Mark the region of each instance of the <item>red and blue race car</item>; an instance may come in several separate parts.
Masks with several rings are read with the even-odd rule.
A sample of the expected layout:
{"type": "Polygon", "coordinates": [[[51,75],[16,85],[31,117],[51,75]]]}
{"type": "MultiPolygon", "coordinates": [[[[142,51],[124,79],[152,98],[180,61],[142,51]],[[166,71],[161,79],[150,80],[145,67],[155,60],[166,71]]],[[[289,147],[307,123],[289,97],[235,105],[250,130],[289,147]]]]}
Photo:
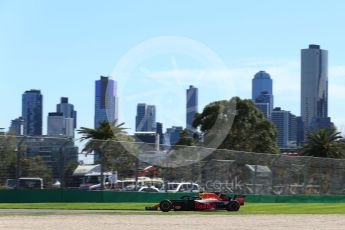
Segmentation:
{"type": "Polygon", "coordinates": [[[159,209],[164,212],[169,212],[170,210],[179,211],[194,211],[213,210],[217,210],[238,211],[240,208],[240,206],[244,205],[244,195],[235,195],[231,197],[227,195],[219,193],[200,193],[199,196],[194,197],[190,196],[183,196],[179,199],[175,200],[164,200],[157,204],[153,206],[144,208],[147,210],[157,210],[159,209]]]}

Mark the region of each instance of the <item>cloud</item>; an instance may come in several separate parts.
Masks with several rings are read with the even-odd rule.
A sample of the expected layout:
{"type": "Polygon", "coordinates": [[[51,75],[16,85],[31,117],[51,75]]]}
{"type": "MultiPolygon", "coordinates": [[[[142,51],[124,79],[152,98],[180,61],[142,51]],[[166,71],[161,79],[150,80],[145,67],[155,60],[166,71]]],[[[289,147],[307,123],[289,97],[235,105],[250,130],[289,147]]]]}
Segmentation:
{"type": "Polygon", "coordinates": [[[208,86],[212,84],[223,86],[226,84],[230,84],[236,87],[236,89],[241,91],[243,88],[247,90],[251,88],[251,81],[254,75],[260,70],[264,70],[270,74],[274,82],[274,90],[280,91],[288,91],[286,92],[296,91],[300,89],[299,85],[300,81],[299,66],[297,62],[278,63],[274,62],[271,64],[266,63],[267,68],[262,68],[262,62],[251,62],[248,66],[243,64],[241,67],[238,63],[235,67],[224,69],[187,69],[183,68],[167,70],[157,70],[141,69],[142,73],[153,80],[158,81],[181,82],[181,84],[185,84],[185,80],[192,82],[198,82],[198,85],[204,85],[208,86]]]}
{"type": "Polygon", "coordinates": [[[335,78],[336,79],[340,78],[345,79],[345,65],[339,65],[335,66],[331,66],[329,69],[329,78],[331,79],[335,78]]]}
{"type": "Polygon", "coordinates": [[[330,84],[329,87],[329,98],[335,98],[340,101],[344,101],[345,99],[345,85],[334,84],[330,84]]]}
{"type": "MultiPolygon", "coordinates": [[[[274,106],[281,107],[285,110],[288,110],[299,116],[300,106],[300,64],[299,60],[288,61],[280,60],[241,60],[233,64],[227,68],[218,69],[214,68],[180,68],[177,64],[171,65],[171,69],[159,69],[139,68],[139,75],[152,85],[151,94],[157,95],[151,103],[156,103],[159,107],[160,111],[169,111],[169,113],[164,112],[159,116],[167,116],[183,120],[184,113],[183,106],[180,109],[176,107],[176,101],[184,101],[184,96],[183,92],[188,84],[192,84],[199,88],[200,109],[202,109],[202,102],[207,103],[213,100],[229,98],[232,96],[239,96],[242,98],[251,98],[252,79],[259,70],[264,70],[270,74],[273,80],[274,106]],[[170,111],[169,107],[177,109],[170,111]],[[216,90],[218,95],[213,95],[216,90]]],[[[344,112],[342,103],[345,99],[345,65],[334,65],[329,67],[329,113],[337,127],[345,127],[345,120],[341,117],[344,112]]],[[[147,96],[142,90],[138,90],[138,94],[129,99],[136,101],[147,96]]]]}

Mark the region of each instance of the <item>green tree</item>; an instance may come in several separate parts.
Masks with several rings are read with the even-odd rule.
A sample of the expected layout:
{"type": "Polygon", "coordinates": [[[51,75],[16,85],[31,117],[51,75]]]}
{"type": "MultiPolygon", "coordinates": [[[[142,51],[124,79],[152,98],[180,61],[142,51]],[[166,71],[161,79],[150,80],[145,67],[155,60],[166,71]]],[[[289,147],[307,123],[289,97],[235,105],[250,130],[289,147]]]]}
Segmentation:
{"type": "Polygon", "coordinates": [[[319,129],[315,131],[308,134],[307,139],[305,144],[301,150],[301,155],[317,157],[334,158],[345,158],[344,149],[344,142],[339,140],[343,137],[339,133],[334,127],[329,129],[319,129]]]}
{"type": "Polygon", "coordinates": [[[179,141],[175,144],[178,145],[192,146],[194,145],[194,141],[192,137],[189,135],[189,131],[188,129],[184,129],[180,134],[180,137],[179,141]]]}
{"type": "Polygon", "coordinates": [[[220,138],[224,139],[216,146],[210,146],[221,149],[228,149],[253,152],[278,153],[278,148],[276,142],[277,131],[273,123],[265,119],[261,111],[256,108],[251,100],[243,100],[238,97],[234,97],[230,101],[225,100],[213,102],[207,105],[204,109],[202,113],[196,115],[192,126],[200,128],[204,135],[204,143],[207,147],[215,138],[220,138]]]}
{"type": "Polygon", "coordinates": [[[21,177],[38,177],[42,178],[44,183],[45,187],[49,187],[51,186],[53,181],[52,174],[51,170],[47,167],[43,160],[41,156],[37,156],[33,157],[25,157],[21,158],[20,162],[21,164],[21,177]]]}
{"type": "Polygon", "coordinates": [[[15,175],[16,169],[16,164],[17,158],[15,150],[16,148],[16,141],[15,136],[14,136],[10,133],[6,133],[6,134],[2,132],[0,135],[0,184],[4,183],[6,179],[13,178],[11,179],[15,178],[16,174],[15,175]]]}
{"type": "MultiPolygon", "coordinates": [[[[73,177],[73,173],[76,168],[77,168],[79,164],[78,161],[77,161],[72,160],[67,162],[64,168],[63,177],[63,182],[62,187],[72,187],[76,186],[74,183],[73,177]]],[[[78,184],[77,184],[78,187],[80,185],[78,184]]]]}
{"type": "Polygon", "coordinates": [[[87,140],[87,142],[83,150],[84,151],[89,154],[90,153],[94,151],[98,151],[99,154],[102,154],[102,149],[108,142],[109,141],[132,141],[132,139],[128,136],[126,132],[125,133],[126,128],[123,128],[124,123],[117,125],[115,123],[111,123],[105,120],[99,123],[99,127],[94,129],[90,128],[81,127],[78,131],[79,132],[77,133],[82,134],[81,141],[87,140]]]}
{"type": "Polygon", "coordinates": [[[90,128],[81,127],[78,131],[79,134],[82,134],[81,140],[87,140],[83,151],[89,154],[94,151],[98,155],[101,160],[101,183],[102,190],[104,187],[103,181],[104,175],[104,171],[112,168],[115,162],[112,160],[124,152],[122,145],[115,142],[123,141],[127,142],[132,141],[132,138],[128,136],[126,132],[126,128],[123,128],[124,123],[117,125],[115,123],[111,123],[105,120],[99,123],[99,127],[94,129],[90,128]]]}

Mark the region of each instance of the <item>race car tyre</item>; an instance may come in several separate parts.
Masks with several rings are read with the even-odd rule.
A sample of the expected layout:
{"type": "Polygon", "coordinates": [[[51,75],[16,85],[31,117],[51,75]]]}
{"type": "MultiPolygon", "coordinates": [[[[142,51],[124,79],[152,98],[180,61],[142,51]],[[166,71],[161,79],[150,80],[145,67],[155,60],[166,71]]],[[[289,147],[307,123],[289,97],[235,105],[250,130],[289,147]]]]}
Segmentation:
{"type": "Polygon", "coordinates": [[[172,206],[172,202],[169,200],[164,200],[160,202],[160,210],[163,212],[168,212],[173,208],[172,206]]]}
{"type": "Polygon", "coordinates": [[[238,211],[240,207],[240,205],[238,201],[234,200],[233,201],[229,201],[231,202],[226,206],[226,210],[229,211],[238,211]]]}

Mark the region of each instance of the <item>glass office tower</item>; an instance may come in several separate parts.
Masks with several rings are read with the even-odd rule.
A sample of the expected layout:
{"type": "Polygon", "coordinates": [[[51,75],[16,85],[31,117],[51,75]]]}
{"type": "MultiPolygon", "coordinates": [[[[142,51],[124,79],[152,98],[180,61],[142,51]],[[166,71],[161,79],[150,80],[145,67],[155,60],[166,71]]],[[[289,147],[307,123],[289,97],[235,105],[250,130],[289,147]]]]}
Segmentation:
{"type": "MultiPolygon", "coordinates": [[[[328,117],[328,51],[321,49],[319,45],[315,45],[311,44],[307,49],[301,49],[301,115],[304,125],[306,134],[310,129],[316,129],[318,125],[325,122],[323,121],[331,121],[328,117]]],[[[321,126],[325,126],[324,124],[321,126]]]]}
{"type": "Polygon", "coordinates": [[[95,115],[94,124],[95,128],[99,127],[99,122],[105,120],[110,122],[114,122],[118,120],[118,109],[117,86],[117,82],[111,79],[111,77],[107,77],[101,76],[100,80],[96,80],[95,83],[95,115]]]}
{"type": "Polygon", "coordinates": [[[193,127],[192,126],[193,120],[195,115],[198,111],[198,88],[197,88],[190,84],[189,89],[186,90],[186,127],[190,132],[194,132],[195,131],[193,127]]]}
{"type": "Polygon", "coordinates": [[[22,116],[24,123],[24,135],[33,136],[37,136],[42,135],[42,126],[43,104],[43,96],[40,91],[41,90],[28,90],[30,91],[25,91],[25,92],[22,96],[22,116]]]}

